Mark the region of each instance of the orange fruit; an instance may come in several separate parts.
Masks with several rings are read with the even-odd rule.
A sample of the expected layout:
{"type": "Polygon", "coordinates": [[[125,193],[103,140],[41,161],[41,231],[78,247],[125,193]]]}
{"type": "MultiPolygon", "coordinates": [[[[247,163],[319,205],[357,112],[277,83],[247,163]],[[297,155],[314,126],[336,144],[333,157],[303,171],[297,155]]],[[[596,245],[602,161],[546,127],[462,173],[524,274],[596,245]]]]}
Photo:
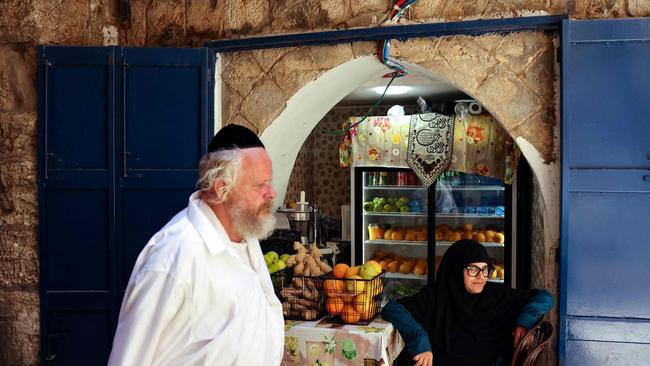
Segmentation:
{"type": "Polygon", "coordinates": [[[326,304],[326,308],[329,314],[333,315],[337,315],[341,313],[345,304],[342,298],[340,297],[334,296],[336,297],[328,297],[326,304]]]}
{"type": "Polygon", "coordinates": [[[387,271],[392,272],[397,272],[400,263],[396,260],[394,260],[389,263],[388,263],[387,267],[387,271]]]}
{"type": "Polygon", "coordinates": [[[324,284],[324,288],[327,295],[327,296],[331,297],[335,297],[339,294],[344,293],[345,291],[345,286],[343,281],[341,280],[327,279],[329,280],[325,280],[324,284]]]}
{"type": "Polygon", "coordinates": [[[335,265],[332,271],[332,275],[336,278],[344,278],[345,276],[346,271],[350,268],[347,264],[343,263],[340,263],[335,265]]]}
{"type": "Polygon", "coordinates": [[[342,320],[347,323],[355,323],[359,321],[361,317],[361,313],[357,311],[353,305],[351,304],[346,304],[343,308],[340,314],[342,320]]]}
{"type": "Polygon", "coordinates": [[[404,232],[400,231],[394,231],[391,236],[391,239],[394,240],[404,240],[404,232]]]}
{"type": "Polygon", "coordinates": [[[360,267],[361,266],[353,266],[355,267],[350,267],[345,273],[344,277],[347,278],[351,278],[357,275],[359,275],[358,274],[360,267]]]}

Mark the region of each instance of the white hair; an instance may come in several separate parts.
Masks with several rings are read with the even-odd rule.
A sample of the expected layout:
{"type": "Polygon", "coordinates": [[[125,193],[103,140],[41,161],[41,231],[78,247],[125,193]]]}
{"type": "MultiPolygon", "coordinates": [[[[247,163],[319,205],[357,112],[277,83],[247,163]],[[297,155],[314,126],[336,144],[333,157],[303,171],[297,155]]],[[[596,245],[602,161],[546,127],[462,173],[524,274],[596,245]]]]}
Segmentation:
{"type": "Polygon", "coordinates": [[[218,204],[224,202],[233,188],[234,188],[237,182],[242,161],[243,152],[238,148],[231,149],[219,150],[205,154],[200,161],[199,166],[199,179],[197,183],[197,187],[201,192],[201,197],[206,201],[213,204],[218,204]],[[213,191],[215,183],[218,179],[222,179],[225,185],[220,188],[218,192],[213,191]]]}

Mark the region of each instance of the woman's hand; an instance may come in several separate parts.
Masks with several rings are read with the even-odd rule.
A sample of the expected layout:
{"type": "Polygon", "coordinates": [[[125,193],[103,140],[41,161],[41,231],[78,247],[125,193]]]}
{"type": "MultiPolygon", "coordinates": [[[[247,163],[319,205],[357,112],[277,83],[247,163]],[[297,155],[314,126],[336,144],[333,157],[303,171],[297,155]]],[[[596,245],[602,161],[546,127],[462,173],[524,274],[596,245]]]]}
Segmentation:
{"type": "Polygon", "coordinates": [[[527,329],[521,325],[517,325],[515,329],[512,334],[513,334],[514,340],[514,345],[515,349],[518,347],[523,338],[526,334],[527,333],[527,329]]]}
{"type": "Polygon", "coordinates": [[[413,360],[417,362],[413,365],[416,366],[432,366],[433,355],[431,351],[427,351],[419,354],[413,357],[413,360]]]}

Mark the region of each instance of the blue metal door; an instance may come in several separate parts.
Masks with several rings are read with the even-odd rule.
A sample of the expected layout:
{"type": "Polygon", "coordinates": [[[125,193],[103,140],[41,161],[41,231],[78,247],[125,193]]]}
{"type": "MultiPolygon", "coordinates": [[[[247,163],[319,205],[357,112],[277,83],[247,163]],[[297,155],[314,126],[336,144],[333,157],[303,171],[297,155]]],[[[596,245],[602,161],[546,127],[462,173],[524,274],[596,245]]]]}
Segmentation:
{"type": "Polygon", "coordinates": [[[41,277],[41,318],[42,356],[45,365],[97,365],[107,363],[122,296],[135,258],[150,236],[185,205],[196,180],[197,163],[212,133],[208,52],[204,49],[138,49],[75,47],[40,47],[39,52],[39,214],[41,277]]]}
{"type": "Polygon", "coordinates": [[[562,239],[560,319],[560,362],[567,365],[635,365],[648,364],[650,357],[650,292],[648,288],[650,249],[650,97],[650,70],[647,65],[650,58],[650,19],[624,19],[620,20],[563,21],[562,37],[562,239]]]}

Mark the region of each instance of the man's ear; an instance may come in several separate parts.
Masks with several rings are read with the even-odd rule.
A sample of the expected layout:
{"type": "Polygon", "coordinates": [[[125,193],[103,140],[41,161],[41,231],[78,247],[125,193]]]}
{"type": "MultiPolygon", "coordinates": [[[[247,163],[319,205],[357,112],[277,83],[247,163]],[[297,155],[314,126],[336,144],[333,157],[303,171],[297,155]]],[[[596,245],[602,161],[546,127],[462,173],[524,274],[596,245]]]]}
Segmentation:
{"type": "Polygon", "coordinates": [[[226,184],[224,180],[220,178],[215,180],[213,187],[213,193],[217,200],[217,201],[221,201],[226,184]]]}

